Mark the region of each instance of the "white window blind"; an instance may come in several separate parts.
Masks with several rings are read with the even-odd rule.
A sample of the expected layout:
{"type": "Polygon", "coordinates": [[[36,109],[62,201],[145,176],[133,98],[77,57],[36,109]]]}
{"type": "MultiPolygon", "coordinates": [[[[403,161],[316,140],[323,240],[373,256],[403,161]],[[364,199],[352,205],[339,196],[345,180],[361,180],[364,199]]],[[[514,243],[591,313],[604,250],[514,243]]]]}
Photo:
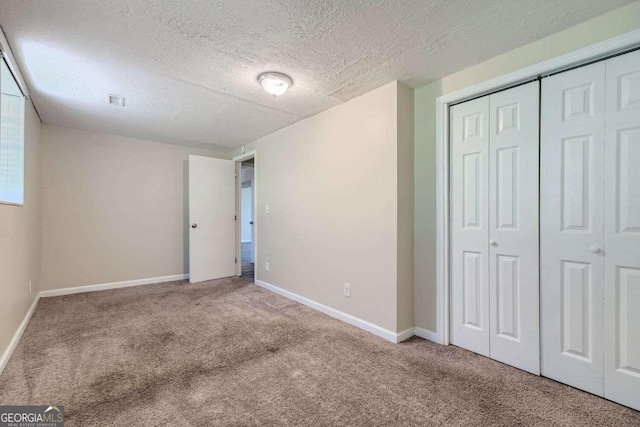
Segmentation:
{"type": "Polygon", "coordinates": [[[3,58],[0,70],[0,88],[1,92],[0,113],[0,202],[22,205],[24,200],[24,97],[9,68],[3,58]]]}

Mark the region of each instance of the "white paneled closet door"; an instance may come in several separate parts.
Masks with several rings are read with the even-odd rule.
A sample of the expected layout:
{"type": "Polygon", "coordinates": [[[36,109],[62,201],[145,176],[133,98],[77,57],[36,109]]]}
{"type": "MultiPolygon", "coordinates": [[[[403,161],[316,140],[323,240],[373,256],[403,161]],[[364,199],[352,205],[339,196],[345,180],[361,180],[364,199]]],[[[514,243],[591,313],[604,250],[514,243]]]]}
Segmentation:
{"type": "Polygon", "coordinates": [[[538,115],[539,86],[537,82],[528,84],[453,106],[450,111],[451,144],[451,342],[456,345],[534,373],[539,374],[538,186],[539,161],[538,115]]]}
{"type": "Polygon", "coordinates": [[[485,356],[489,356],[489,263],[488,257],[489,221],[488,215],[489,186],[489,96],[452,106],[450,112],[451,156],[451,241],[451,343],[485,356]]]}
{"type": "Polygon", "coordinates": [[[636,51],[544,79],[542,88],[541,207],[542,374],[568,384],[640,410],[640,52],[636,51]]]}
{"type": "Polygon", "coordinates": [[[604,310],[605,315],[604,390],[605,397],[640,410],[640,50],[606,60],[606,79],[605,192],[604,275],[605,287],[604,310]]]}
{"type": "Polygon", "coordinates": [[[549,77],[542,80],[540,221],[541,227],[541,319],[542,341],[542,374],[559,381],[598,395],[603,395],[603,164],[604,155],[605,63],[601,62],[549,77]]]}
{"type": "Polygon", "coordinates": [[[489,172],[490,191],[489,212],[489,233],[490,357],[535,374],[540,374],[538,223],[539,133],[539,82],[533,82],[490,95],[489,172]]]}

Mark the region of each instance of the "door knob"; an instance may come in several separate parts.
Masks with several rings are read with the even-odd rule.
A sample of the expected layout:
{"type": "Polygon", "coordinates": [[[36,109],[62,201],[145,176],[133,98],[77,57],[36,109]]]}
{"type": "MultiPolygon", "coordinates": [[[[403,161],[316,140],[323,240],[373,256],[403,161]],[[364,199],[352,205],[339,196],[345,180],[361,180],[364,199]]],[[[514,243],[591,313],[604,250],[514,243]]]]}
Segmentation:
{"type": "Polygon", "coordinates": [[[250,225],[253,225],[255,223],[252,221],[250,221],[250,225]]]}
{"type": "Polygon", "coordinates": [[[592,253],[598,253],[602,250],[598,247],[596,246],[592,246],[589,248],[592,253]]]}
{"type": "Polygon", "coordinates": [[[497,246],[497,242],[494,240],[490,240],[489,243],[492,246],[497,246]]]}
{"type": "Polygon", "coordinates": [[[196,223],[192,223],[194,224],[191,224],[191,228],[195,228],[193,229],[197,228],[198,225],[196,223]]]}

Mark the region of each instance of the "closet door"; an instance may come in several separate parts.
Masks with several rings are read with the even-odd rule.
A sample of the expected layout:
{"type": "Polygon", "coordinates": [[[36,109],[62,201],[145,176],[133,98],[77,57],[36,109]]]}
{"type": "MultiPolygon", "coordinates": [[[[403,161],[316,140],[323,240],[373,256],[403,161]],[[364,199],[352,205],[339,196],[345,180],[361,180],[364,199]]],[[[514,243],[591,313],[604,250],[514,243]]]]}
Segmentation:
{"type": "Polygon", "coordinates": [[[451,268],[451,343],[489,357],[489,286],[488,242],[489,236],[488,225],[489,127],[489,96],[450,107],[451,160],[451,268]]]}
{"type": "Polygon", "coordinates": [[[539,143],[539,82],[533,82],[490,95],[489,169],[490,173],[489,229],[490,327],[490,357],[497,360],[536,374],[540,374],[539,313],[538,211],[539,143]]]}
{"type": "Polygon", "coordinates": [[[606,61],[607,104],[605,162],[605,220],[604,249],[605,292],[604,305],[606,338],[605,353],[605,370],[604,391],[605,397],[640,410],[640,50],[606,61]]]}
{"type": "Polygon", "coordinates": [[[546,78],[542,81],[541,136],[541,217],[541,301],[542,369],[543,375],[598,395],[603,395],[603,191],[605,64],[601,62],[546,78]]]}

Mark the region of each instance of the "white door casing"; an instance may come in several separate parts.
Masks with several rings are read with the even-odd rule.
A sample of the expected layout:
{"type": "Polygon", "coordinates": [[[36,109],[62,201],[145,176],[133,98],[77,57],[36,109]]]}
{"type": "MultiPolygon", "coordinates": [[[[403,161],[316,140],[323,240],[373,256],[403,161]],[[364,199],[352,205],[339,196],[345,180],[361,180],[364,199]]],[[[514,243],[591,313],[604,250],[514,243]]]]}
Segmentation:
{"type": "Polygon", "coordinates": [[[604,394],[607,398],[640,410],[640,50],[606,60],[606,108],[604,168],[605,195],[604,212],[605,223],[604,236],[604,325],[605,329],[604,376],[604,394]]]}
{"type": "Polygon", "coordinates": [[[488,183],[489,173],[489,97],[484,97],[451,107],[450,113],[452,159],[451,172],[451,233],[452,237],[451,254],[451,343],[489,357],[489,278],[488,249],[489,227],[488,209],[489,193],[488,183]]]}
{"type": "Polygon", "coordinates": [[[539,156],[539,81],[529,83],[489,95],[490,118],[489,145],[489,271],[490,354],[492,358],[535,374],[540,374],[539,339],[539,274],[538,251],[538,196],[539,156]]]}
{"type": "Polygon", "coordinates": [[[235,235],[236,231],[235,218],[235,166],[233,161],[199,156],[189,155],[189,281],[193,283],[235,275],[235,235]]]}
{"type": "Polygon", "coordinates": [[[255,181],[256,177],[255,176],[255,166],[254,168],[254,178],[252,182],[251,191],[252,208],[251,211],[251,236],[252,241],[251,248],[251,262],[255,264],[256,260],[255,253],[256,255],[256,234],[255,232],[256,228],[256,224],[257,218],[255,218],[256,207],[256,199],[255,194],[256,196],[255,186],[256,188],[255,181]]]}
{"type": "Polygon", "coordinates": [[[603,190],[605,63],[601,62],[545,78],[542,83],[541,128],[541,291],[542,375],[598,395],[603,395],[603,190]]]}

